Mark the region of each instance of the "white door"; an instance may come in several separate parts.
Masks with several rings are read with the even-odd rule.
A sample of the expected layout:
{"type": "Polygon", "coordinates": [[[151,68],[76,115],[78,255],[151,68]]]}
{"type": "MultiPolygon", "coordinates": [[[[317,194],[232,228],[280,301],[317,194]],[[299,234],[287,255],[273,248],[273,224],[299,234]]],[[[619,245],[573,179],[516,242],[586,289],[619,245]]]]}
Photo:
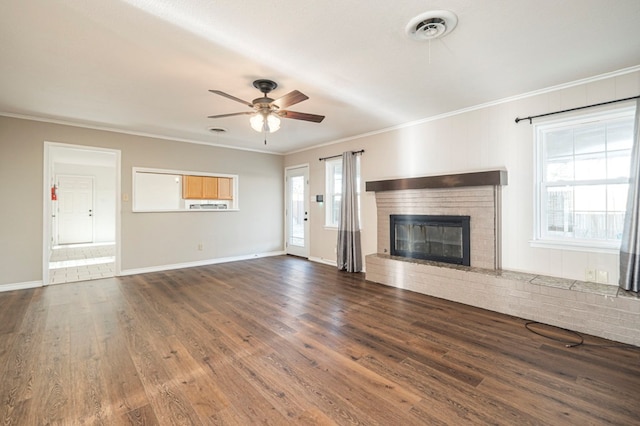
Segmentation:
{"type": "Polygon", "coordinates": [[[59,176],[57,179],[57,202],[58,244],[66,244],[89,243],[93,242],[93,178],[81,176],[59,176]]]}
{"type": "Polygon", "coordinates": [[[309,227],[308,214],[309,208],[308,185],[308,166],[305,165],[286,169],[285,177],[286,181],[286,202],[285,211],[286,233],[286,253],[289,254],[308,258],[309,254],[308,239],[309,227]]]}

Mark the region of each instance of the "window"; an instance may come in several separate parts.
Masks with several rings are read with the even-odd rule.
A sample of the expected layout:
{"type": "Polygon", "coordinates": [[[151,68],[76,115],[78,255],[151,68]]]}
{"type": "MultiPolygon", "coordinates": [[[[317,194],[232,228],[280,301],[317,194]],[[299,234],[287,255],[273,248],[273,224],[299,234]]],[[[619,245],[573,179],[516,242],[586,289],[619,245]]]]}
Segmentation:
{"type": "Polygon", "coordinates": [[[612,248],[620,245],[626,204],[633,133],[634,108],[625,108],[613,112],[594,114],[536,126],[536,169],[537,175],[536,206],[536,241],[588,247],[612,248]]]}
{"type": "MultiPolygon", "coordinates": [[[[330,227],[338,227],[340,216],[340,209],[342,185],[342,158],[325,160],[326,191],[325,204],[326,202],[325,213],[325,226],[330,227]]],[[[356,155],[356,182],[358,197],[358,207],[360,207],[360,156],[356,155]]]]}
{"type": "Polygon", "coordinates": [[[132,208],[133,212],[143,212],[208,211],[238,211],[238,175],[221,174],[215,173],[133,167],[133,185],[132,208]]]}

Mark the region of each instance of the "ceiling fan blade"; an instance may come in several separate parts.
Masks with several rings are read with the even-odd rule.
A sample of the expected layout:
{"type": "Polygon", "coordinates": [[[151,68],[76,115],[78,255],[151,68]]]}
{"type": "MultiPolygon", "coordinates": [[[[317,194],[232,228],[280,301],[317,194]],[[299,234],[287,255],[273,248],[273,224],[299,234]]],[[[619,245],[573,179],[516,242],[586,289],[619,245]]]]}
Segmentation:
{"type": "Polygon", "coordinates": [[[221,118],[234,116],[245,115],[250,115],[254,113],[255,112],[251,111],[249,112],[241,112],[225,114],[208,116],[208,118],[221,118]]]}
{"type": "Polygon", "coordinates": [[[271,104],[283,109],[287,107],[298,103],[308,99],[308,96],[305,95],[297,90],[295,90],[273,101],[271,104]]]}
{"type": "Polygon", "coordinates": [[[325,116],[313,114],[299,112],[291,111],[282,111],[282,110],[277,113],[282,117],[292,119],[302,120],[314,122],[319,123],[325,118],[325,116]]]}
{"type": "Polygon", "coordinates": [[[253,107],[253,105],[247,101],[241,99],[233,96],[224,92],[217,90],[209,90],[210,92],[227,98],[246,105],[250,107],[253,107]]]}

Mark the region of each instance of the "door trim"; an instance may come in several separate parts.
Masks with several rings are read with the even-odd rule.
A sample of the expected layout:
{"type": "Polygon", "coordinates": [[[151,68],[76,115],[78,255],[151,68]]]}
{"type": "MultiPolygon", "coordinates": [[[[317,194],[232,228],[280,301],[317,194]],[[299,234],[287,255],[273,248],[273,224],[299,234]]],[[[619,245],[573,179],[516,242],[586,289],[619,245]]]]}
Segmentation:
{"type": "MultiPolygon", "coordinates": [[[[305,193],[304,206],[307,212],[310,212],[309,191],[309,169],[310,171],[309,163],[285,167],[284,180],[284,252],[287,254],[297,255],[289,252],[288,247],[289,232],[288,225],[288,217],[287,213],[289,198],[289,191],[287,179],[288,173],[293,170],[300,169],[305,169],[306,182],[305,183],[305,193]]],[[[303,257],[308,259],[310,255],[310,221],[306,220],[304,228],[305,232],[305,243],[304,252],[302,256],[303,257]]],[[[309,213],[306,217],[310,217],[309,213]]]]}
{"type": "Polygon", "coordinates": [[[116,277],[121,275],[121,195],[121,150],[90,146],[44,141],[43,172],[43,231],[42,266],[42,285],[45,286],[49,285],[49,257],[53,232],[51,217],[52,212],[50,200],[51,194],[50,190],[53,183],[52,150],[55,148],[64,148],[97,152],[107,152],[115,155],[115,248],[115,261],[114,272],[116,277]]]}

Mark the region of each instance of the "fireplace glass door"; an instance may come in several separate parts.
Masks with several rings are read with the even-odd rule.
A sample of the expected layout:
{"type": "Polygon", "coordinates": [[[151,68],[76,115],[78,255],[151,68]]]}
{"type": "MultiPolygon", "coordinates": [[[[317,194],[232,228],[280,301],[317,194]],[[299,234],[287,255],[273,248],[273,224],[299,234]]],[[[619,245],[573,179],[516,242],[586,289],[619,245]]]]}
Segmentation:
{"type": "Polygon", "coordinates": [[[391,215],[391,255],[438,261],[455,264],[470,265],[469,250],[469,216],[442,216],[420,215],[391,215]]]}

